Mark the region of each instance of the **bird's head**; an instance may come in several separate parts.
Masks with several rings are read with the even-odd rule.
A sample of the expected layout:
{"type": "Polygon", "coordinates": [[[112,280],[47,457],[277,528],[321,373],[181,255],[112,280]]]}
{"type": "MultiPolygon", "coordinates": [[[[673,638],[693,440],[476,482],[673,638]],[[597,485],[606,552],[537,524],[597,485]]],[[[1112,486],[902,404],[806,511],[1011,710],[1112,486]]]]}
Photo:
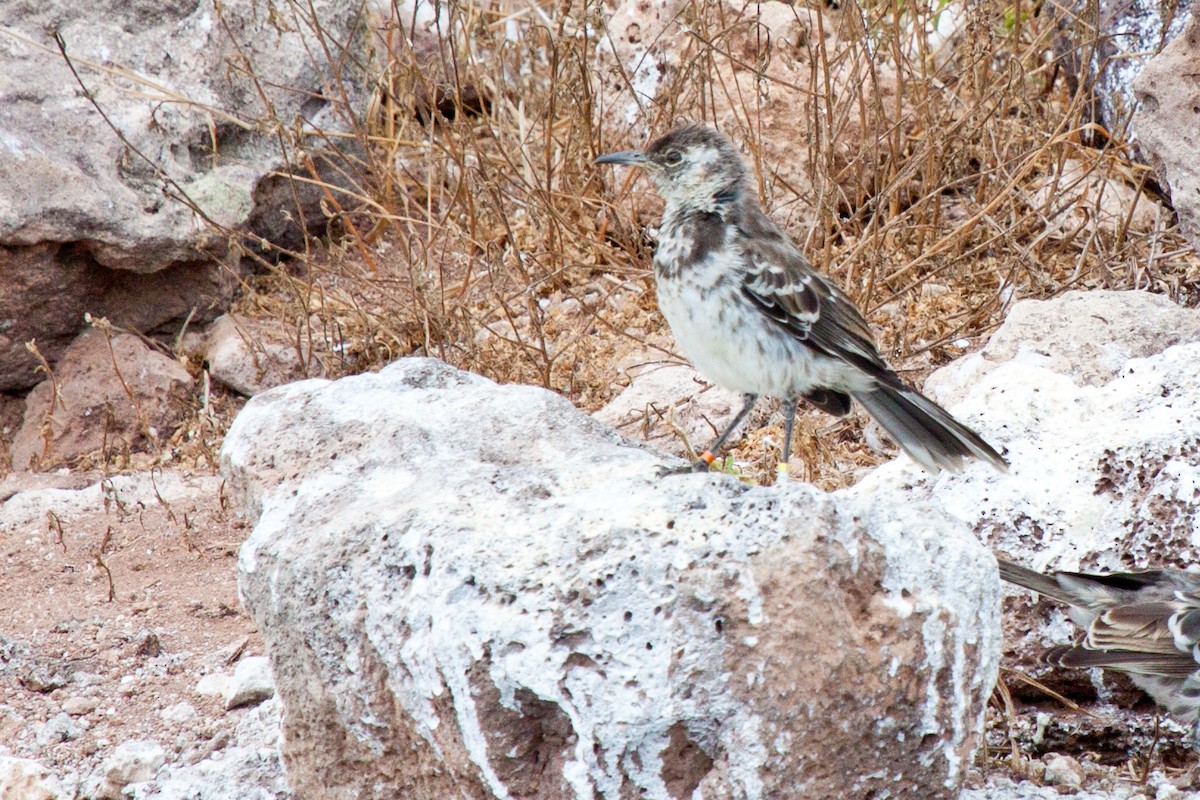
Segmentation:
{"type": "Polygon", "coordinates": [[[709,210],[721,204],[735,200],[745,191],[746,169],[739,153],[728,139],[712,128],[698,124],[691,124],[676,129],[652,142],[643,150],[629,150],[602,155],[595,160],[596,164],[619,164],[639,167],[645,169],[668,206],[709,210]]]}

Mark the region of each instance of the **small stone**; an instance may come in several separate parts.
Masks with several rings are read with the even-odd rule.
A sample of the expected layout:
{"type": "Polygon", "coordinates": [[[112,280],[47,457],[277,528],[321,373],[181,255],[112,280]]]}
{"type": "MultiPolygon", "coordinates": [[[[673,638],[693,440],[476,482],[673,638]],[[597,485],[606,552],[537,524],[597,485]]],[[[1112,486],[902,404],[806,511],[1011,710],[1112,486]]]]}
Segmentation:
{"type": "Polygon", "coordinates": [[[148,780],[152,778],[165,761],[166,755],[164,748],[153,740],[134,740],[119,745],[105,761],[102,767],[103,779],[97,791],[97,798],[119,798],[123,788],[129,784],[148,780]]]}
{"type": "Polygon", "coordinates": [[[233,680],[230,675],[223,673],[214,673],[203,676],[197,683],[194,691],[201,696],[212,696],[221,697],[230,692],[233,680]]]}
{"type": "Polygon", "coordinates": [[[213,657],[216,662],[225,666],[230,666],[237,662],[241,657],[249,643],[251,637],[247,636],[242,636],[214,652],[213,657]]]}
{"type": "Polygon", "coordinates": [[[150,632],[144,632],[136,652],[137,655],[149,658],[155,658],[161,655],[163,651],[159,638],[154,634],[150,632]]]}
{"type": "Polygon", "coordinates": [[[273,387],[312,376],[322,376],[325,372],[319,361],[311,357],[307,344],[302,342],[298,350],[294,329],[289,325],[272,319],[258,319],[227,314],[218,318],[209,329],[205,355],[211,378],[246,396],[251,396],[273,387]]]}
{"type": "Polygon", "coordinates": [[[270,668],[269,661],[265,656],[243,658],[237,665],[230,685],[225,695],[226,710],[248,705],[256,705],[274,696],[275,688],[270,668]]]}
{"type": "Polygon", "coordinates": [[[1046,768],[1044,778],[1045,782],[1050,785],[1064,786],[1078,788],[1082,785],[1085,775],[1082,767],[1078,761],[1070,756],[1060,755],[1053,755],[1046,763],[1046,768]]]}
{"type": "Polygon", "coordinates": [[[197,715],[196,709],[189,703],[185,701],[173,705],[163,709],[159,715],[166,721],[176,723],[182,723],[194,719],[197,715]]]}
{"type": "Polygon", "coordinates": [[[1155,796],[1155,800],[1176,800],[1183,797],[1183,792],[1176,786],[1170,783],[1164,782],[1157,787],[1155,796]]]}
{"type": "Polygon", "coordinates": [[[56,785],[47,768],[37,761],[0,755],[0,798],[26,800],[59,800],[65,796],[56,785]]]}
{"type": "Polygon", "coordinates": [[[44,724],[36,735],[37,742],[43,746],[68,741],[78,736],[78,728],[67,712],[61,712],[44,724]]]}
{"type": "Polygon", "coordinates": [[[73,674],[73,681],[78,687],[83,688],[99,685],[104,682],[104,677],[95,673],[79,671],[73,674]]]}
{"type": "Polygon", "coordinates": [[[62,707],[62,711],[73,717],[83,716],[92,712],[99,706],[99,700],[92,697],[70,697],[63,702],[62,707]]]}

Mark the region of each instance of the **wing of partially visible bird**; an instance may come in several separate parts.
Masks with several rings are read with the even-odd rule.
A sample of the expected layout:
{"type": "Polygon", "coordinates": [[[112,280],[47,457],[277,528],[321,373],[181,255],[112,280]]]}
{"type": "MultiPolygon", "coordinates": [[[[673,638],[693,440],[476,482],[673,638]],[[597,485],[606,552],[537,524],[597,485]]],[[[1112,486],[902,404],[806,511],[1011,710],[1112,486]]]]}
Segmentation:
{"type": "Polygon", "coordinates": [[[1042,655],[1047,664],[1075,668],[1095,667],[1128,673],[1161,704],[1175,712],[1193,719],[1200,711],[1200,699],[1193,684],[1200,666],[1200,573],[1171,569],[1095,574],[1060,572],[1045,575],[998,558],[1002,579],[1071,604],[1073,618],[1086,629],[1080,644],[1055,646],[1042,655]]]}
{"type": "MultiPolygon", "coordinates": [[[[1180,651],[1175,642],[1175,638],[1169,627],[1169,621],[1181,608],[1178,602],[1151,601],[1112,607],[1095,618],[1088,628],[1086,636],[1086,647],[1096,650],[1121,650],[1149,654],[1153,653],[1178,655],[1180,651]]],[[[1193,661],[1193,669],[1200,667],[1193,661]]]]}
{"type": "MultiPolygon", "coordinates": [[[[1124,651],[1105,651],[1070,645],[1060,645],[1049,649],[1041,655],[1046,664],[1066,668],[1098,668],[1128,673],[1132,675],[1165,678],[1188,678],[1199,668],[1196,661],[1188,655],[1179,652],[1159,654],[1124,651]]],[[[1168,705],[1163,698],[1155,697],[1159,702],[1168,705]]]]}

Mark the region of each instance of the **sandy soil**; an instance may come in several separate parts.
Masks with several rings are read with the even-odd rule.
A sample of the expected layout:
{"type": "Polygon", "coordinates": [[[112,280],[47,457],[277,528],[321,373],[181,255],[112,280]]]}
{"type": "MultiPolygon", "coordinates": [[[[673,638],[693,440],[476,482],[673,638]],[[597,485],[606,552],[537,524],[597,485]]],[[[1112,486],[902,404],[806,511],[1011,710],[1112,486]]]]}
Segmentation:
{"type": "Polygon", "coordinates": [[[38,759],[68,784],[91,774],[114,748],[133,739],[153,739],[165,748],[168,761],[195,762],[225,745],[241,711],[225,712],[223,698],[197,694],[197,682],[209,673],[229,673],[239,657],[262,653],[261,640],[237,600],[236,552],[248,527],[223,508],[219,476],[156,471],[85,486],[100,476],[65,475],[10,477],[0,488],[5,500],[0,517],[0,753],[38,759]]]}

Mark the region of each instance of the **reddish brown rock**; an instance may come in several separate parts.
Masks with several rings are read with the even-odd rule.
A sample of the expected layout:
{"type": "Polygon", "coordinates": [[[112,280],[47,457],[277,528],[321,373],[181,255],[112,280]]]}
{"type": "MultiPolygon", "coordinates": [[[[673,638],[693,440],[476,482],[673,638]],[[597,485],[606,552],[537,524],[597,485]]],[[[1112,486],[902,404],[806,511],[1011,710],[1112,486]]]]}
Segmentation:
{"type": "Polygon", "coordinates": [[[77,461],[83,455],[105,450],[112,455],[156,449],[173,431],[186,412],[193,379],[177,360],[155,351],[132,334],[109,334],[95,328],[84,333],[70,346],[54,369],[54,379],[43,381],[28,395],[23,423],[11,447],[13,469],[47,469],[77,461]]]}
{"type": "Polygon", "coordinates": [[[85,327],[84,314],[105,318],[123,328],[149,332],[164,326],[180,327],[190,314],[193,324],[213,318],[229,301],[238,287],[240,275],[238,268],[209,261],[181,263],[160,271],[147,274],[103,267],[85,251],[69,245],[44,244],[25,247],[0,247],[0,282],[6,288],[0,295],[0,391],[13,391],[31,387],[43,378],[35,369],[39,362],[26,350],[26,343],[34,340],[41,354],[53,364],[85,327]]]}
{"type": "Polygon", "coordinates": [[[325,373],[322,363],[312,355],[312,349],[302,330],[278,321],[227,314],[217,319],[205,336],[204,350],[210,373],[213,379],[246,396],[251,396],[270,388],[309,377],[323,377],[325,373]]]}

